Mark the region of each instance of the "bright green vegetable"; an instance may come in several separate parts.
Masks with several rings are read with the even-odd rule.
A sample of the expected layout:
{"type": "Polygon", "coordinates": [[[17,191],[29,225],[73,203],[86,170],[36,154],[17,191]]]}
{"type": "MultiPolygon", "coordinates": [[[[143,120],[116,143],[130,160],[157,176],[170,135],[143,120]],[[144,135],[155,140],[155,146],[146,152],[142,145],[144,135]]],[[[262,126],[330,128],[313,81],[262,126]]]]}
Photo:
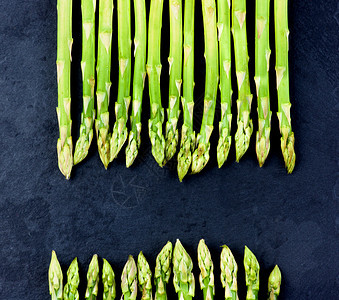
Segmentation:
{"type": "Polygon", "coordinates": [[[289,44],[288,39],[289,35],[288,22],[288,0],[275,0],[274,5],[275,35],[276,63],[276,76],[278,96],[278,112],[277,114],[279,121],[281,136],[281,148],[288,173],[292,173],[295,165],[295,161],[296,157],[294,149],[294,133],[292,132],[290,110],[291,107],[289,91],[289,74],[288,51],[289,44]]]}
{"type": "Polygon", "coordinates": [[[268,300],[277,300],[280,293],[281,279],[281,273],[279,267],[276,265],[269,277],[268,284],[268,300]]]}
{"type": "Polygon", "coordinates": [[[225,300],[238,300],[237,274],[238,268],[237,264],[231,251],[226,245],[224,245],[221,253],[220,260],[220,264],[221,274],[220,276],[223,288],[225,289],[225,300]]]}
{"type": "Polygon", "coordinates": [[[150,113],[149,126],[149,134],[152,146],[152,153],[155,159],[160,166],[163,167],[164,158],[165,140],[162,131],[162,126],[164,119],[164,111],[162,107],[161,100],[160,78],[162,69],[160,52],[161,44],[161,32],[162,22],[163,0],[151,0],[149,17],[148,48],[148,59],[146,68],[149,80],[150,113]]]}
{"type": "Polygon", "coordinates": [[[72,123],[71,116],[71,87],[70,80],[72,43],[73,45],[72,32],[72,0],[57,0],[57,11],[58,15],[57,19],[57,62],[56,60],[57,70],[58,96],[58,101],[57,114],[60,134],[57,143],[58,162],[59,168],[63,175],[69,180],[73,164],[73,146],[71,132],[72,123]]]}
{"type": "Polygon", "coordinates": [[[135,300],[137,296],[138,287],[137,284],[137,267],[133,257],[130,255],[124,267],[121,277],[121,288],[124,300],[135,300]]]}
{"type": "Polygon", "coordinates": [[[98,255],[97,257],[96,253],[92,258],[92,259],[89,266],[87,274],[87,287],[85,295],[85,299],[88,300],[96,300],[98,293],[99,273],[98,255]]]}
{"type": "Polygon", "coordinates": [[[79,295],[78,288],[80,280],[79,276],[79,272],[77,258],[75,258],[72,262],[67,272],[67,282],[65,286],[64,287],[63,299],[66,300],[79,300],[79,295]]]}
{"type": "Polygon", "coordinates": [[[190,300],[194,297],[195,291],[195,281],[194,276],[192,271],[193,267],[193,262],[189,255],[184,248],[179,240],[177,240],[173,252],[173,275],[174,273],[173,281],[175,289],[178,295],[178,300],[190,300]]]}
{"type": "Polygon", "coordinates": [[[110,77],[111,71],[111,55],[113,11],[113,0],[99,0],[99,18],[98,41],[97,75],[97,118],[95,122],[99,155],[106,169],[110,161],[110,142],[111,134],[109,128],[109,111],[108,109],[109,105],[111,81],[110,77]]]}
{"type": "Polygon", "coordinates": [[[126,165],[127,167],[131,166],[137,156],[141,141],[140,135],[142,126],[141,121],[142,104],[144,85],[146,73],[146,48],[147,44],[146,19],[146,13],[145,0],[134,0],[135,29],[135,34],[134,43],[135,47],[134,52],[134,65],[133,86],[133,90],[132,111],[130,116],[131,128],[129,135],[128,144],[126,148],[126,165]]]}
{"type": "Polygon", "coordinates": [[[269,22],[270,0],[256,0],[256,22],[255,45],[255,80],[257,93],[258,111],[258,131],[256,137],[256,151],[258,160],[260,167],[263,165],[268,155],[270,148],[271,113],[270,108],[269,79],[269,64],[271,52],[269,42],[269,22]]]}
{"type": "Polygon", "coordinates": [[[246,281],[247,291],[246,300],[258,300],[259,282],[259,275],[260,267],[258,262],[255,256],[248,247],[245,246],[244,263],[246,281]]]}
{"type": "Polygon", "coordinates": [[[195,133],[193,129],[193,119],[194,97],[194,28],[195,0],[185,0],[184,17],[184,52],[183,75],[183,95],[182,99],[183,113],[183,120],[180,149],[178,156],[178,162],[177,169],[180,182],[187,173],[191,165],[192,157],[192,153],[194,152],[195,144],[195,133]]]}
{"type": "Polygon", "coordinates": [[[103,285],[103,300],[114,300],[116,296],[116,288],[115,275],[111,266],[106,259],[103,259],[102,279],[103,285]]]}
{"type": "Polygon", "coordinates": [[[138,261],[137,265],[138,271],[138,281],[139,289],[142,294],[141,299],[144,300],[151,300],[153,299],[152,294],[152,273],[150,269],[149,265],[145,257],[141,251],[138,256],[138,261]]]}
{"type": "Polygon", "coordinates": [[[130,92],[131,72],[131,17],[130,0],[117,0],[118,22],[118,32],[119,66],[119,81],[117,102],[115,104],[115,111],[116,121],[113,130],[110,145],[110,161],[116,158],[127,138],[128,133],[126,125],[128,118],[128,111],[131,100],[130,92]]]}
{"type": "Polygon", "coordinates": [[[253,130],[253,124],[250,118],[250,114],[252,99],[252,95],[250,89],[250,85],[248,67],[248,60],[249,60],[247,48],[246,17],[246,0],[232,0],[232,28],[234,44],[235,60],[236,72],[238,87],[238,94],[237,107],[238,111],[237,120],[238,128],[235,137],[236,155],[236,159],[239,163],[240,158],[244,155],[248,148],[253,130]]]}
{"type": "Polygon", "coordinates": [[[231,111],[232,101],[231,68],[231,35],[230,0],[227,1],[223,0],[217,0],[218,10],[218,23],[219,47],[220,81],[220,86],[219,84],[221,99],[221,119],[219,123],[219,140],[217,148],[217,158],[219,169],[227,159],[231,144],[231,127],[232,115],[231,111]]]}
{"type": "Polygon", "coordinates": [[[51,300],[54,300],[63,299],[63,276],[61,268],[55,252],[53,249],[48,273],[49,285],[49,291],[51,296],[51,300]]]}
{"type": "Polygon", "coordinates": [[[216,7],[215,0],[202,0],[202,6],[204,27],[205,49],[206,71],[204,106],[204,112],[200,132],[197,137],[197,148],[193,154],[192,167],[192,173],[199,173],[205,166],[209,159],[210,142],[209,142],[211,134],[213,130],[213,125],[215,110],[219,77],[218,66],[218,45],[217,36],[216,13],[216,7]]]}
{"type": "Polygon", "coordinates": [[[154,275],[154,282],[156,290],[155,293],[155,299],[158,300],[167,300],[166,286],[167,286],[171,273],[172,251],[172,244],[171,242],[167,242],[167,244],[166,244],[158,255],[156,259],[156,265],[154,275]]]}
{"type": "Polygon", "coordinates": [[[199,278],[201,289],[203,290],[204,300],[213,300],[214,298],[215,291],[214,280],[214,268],[213,263],[210,252],[204,240],[203,239],[199,241],[198,250],[198,262],[200,270],[200,274],[199,278]]]}
{"type": "Polygon", "coordinates": [[[81,0],[82,16],[82,59],[81,63],[83,84],[83,111],[81,115],[80,135],[75,147],[74,158],[74,164],[81,162],[86,157],[93,138],[93,124],[95,116],[94,103],[95,73],[95,21],[96,1],[90,0],[81,0]]]}
{"type": "Polygon", "coordinates": [[[169,66],[169,102],[167,112],[168,119],[166,124],[165,155],[165,163],[173,157],[176,152],[178,140],[178,132],[177,125],[180,112],[180,102],[182,78],[182,38],[182,0],[169,0],[170,28],[170,53],[168,58],[169,66]]]}

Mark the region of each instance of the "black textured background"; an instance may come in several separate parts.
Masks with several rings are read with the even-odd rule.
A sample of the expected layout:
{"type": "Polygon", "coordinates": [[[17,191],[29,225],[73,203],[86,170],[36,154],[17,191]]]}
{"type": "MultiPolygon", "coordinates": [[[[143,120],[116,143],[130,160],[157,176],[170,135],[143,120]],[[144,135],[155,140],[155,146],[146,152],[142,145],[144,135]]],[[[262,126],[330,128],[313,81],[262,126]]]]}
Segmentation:
{"type": "MultiPolygon", "coordinates": [[[[339,286],[339,219],[338,136],[339,86],[338,59],[339,1],[290,1],[290,73],[293,129],[295,133],[297,162],[293,175],[286,175],[280,150],[274,82],[274,55],[271,62],[272,88],[272,139],[270,156],[261,170],[256,159],[254,137],[248,152],[238,165],[235,161],[235,152],[233,147],[228,161],[222,169],[217,168],[216,158],[217,130],[212,134],[211,161],[201,174],[188,177],[180,185],[176,173],[176,163],[172,161],[162,169],[158,167],[151,155],[149,141],[147,137],[148,99],[145,91],[143,141],[139,157],[131,169],[125,169],[124,152],[105,170],[98,157],[95,141],[85,162],[75,167],[70,181],[66,181],[58,170],[56,147],[58,132],[56,113],[57,99],[56,68],[56,0],[0,1],[0,237],[0,299],[49,299],[47,273],[52,249],[56,249],[64,274],[74,256],[78,256],[81,274],[80,293],[84,295],[87,267],[94,252],[110,261],[118,278],[129,254],[136,256],[141,249],[153,268],[156,255],[167,241],[179,238],[194,260],[196,281],[196,299],[203,299],[199,288],[196,247],[200,238],[205,238],[214,258],[216,279],[216,299],[223,299],[223,292],[218,279],[220,246],[226,243],[232,250],[239,264],[239,295],[243,300],[245,296],[244,272],[242,264],[244,244],[248,245],[256,255],[261,267],[260,277],[261,283],[260,298],[265,300],[268,274],[279,263],[283,276],[281,299],[336,299],[339,286]]],[[[78,136],[81,106],[81,33],[80,0],[74,0],[74,38],[72,76],[72,112],[74,141],[78,136]]],[[[201,119],[204,82],[203,33],[200,0],[196,2],[196,121],[201,119]]],[[[168,50],[168,6],[165,0],[163,20],[163,104],[167,106],[168,50]]],[[[248,16],[250,71],[253,79],[254,64],[254,1],[248,1],[248,16]]],[[[112,100],[117,92],[117,35],[115,10],[112,83],[112,100]]],[[[171,283],[169,289],[170,299],[176,299],[171,283]]],[[[256,130],[255,101],[252,114],[256,130]]],[[[215,125],[219,120],[220,109],[218,104],[215,125]]],[[[273,38],[270,47],[274,50],[273,38]]]]}

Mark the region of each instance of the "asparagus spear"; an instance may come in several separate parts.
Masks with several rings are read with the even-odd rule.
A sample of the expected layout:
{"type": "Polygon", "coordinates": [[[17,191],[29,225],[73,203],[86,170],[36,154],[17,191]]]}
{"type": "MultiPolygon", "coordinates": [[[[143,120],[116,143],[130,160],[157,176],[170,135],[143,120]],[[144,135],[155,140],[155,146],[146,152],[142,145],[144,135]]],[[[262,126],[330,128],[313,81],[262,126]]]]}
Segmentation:
{"type": "Polygon", "coordinates": [[[195,0],[185,0],[184,17],[184,52],[183,75],[183,97],[181,97],[183,109],[183,120],[180,149],[178,156],[178,163],[177,167],[179,179],[181,181],[188,171],[190,167],[192,159],[192,152],[194,152],[195,142],[195,133],[193,129],[193,119],[194,97],[194,28],[195,0]]]}
{"type": "Polygon", "coordinates": [[[168,60],[169,64],[169,102],[167,112],[168,119],[166,125],[165,162],[169,161],[174,155],[176,151],[178,140],[178,132],[177,125],[180,112],[180,102],[182,78],[182,4],[182,0],[169,0],[170,26],[170,52],[168,60]]]}
{"type": "Polygon", "coordinates": [[[237,290],[238,292],[237,281],[237,275],[238,267],[233,255],[230,249],[225,245],[224,245],[222,250],[220,259],[221,279],[222,285],[225,290],[225,299],[228,300],[238,300],[238,295],[237,290]]]}
{"type": "Polygon", "coordinates": [[[204,106],[204,113],[200,132],[197,137],[197,148],[193,154],[192,165],[192,173],[197,173],[201,171],[207,163],[209,159],[210,142],[209,141],[213,128],[213,123],[215,111],[216,99],[219,79],[218,70],[218,44],[217,37],[216,14],[216,7],[215,0],[202,0],[202,6],[204,27],[205,47],[206,72],[204,106]]]}
{"type": "Polygon", "coordinates": [[[115,275],[111,266],[106,259],[103,259],[102,279],[103,285],[103,300],[114,300],[116,296],[116,288],[115,275]]]}
{"type": "Polygon", "coordinates": [[[97,75],[97,118],[95,122],[99,155],[106,169],[110,160],[110,138],[111,136],[109,128],[109,113],[108,109],[109,105],[111,81],[110,82],[111,64],[111,52],[112,30],[113,8],[113,0],[99,0],[99,18],[98,41],[97,75]]]}
{"type": "Polygon", "coordinates": [[[232,99],[231,72],[231,39],[230,16],[230,1],[219,0],[217,1],[218,9],[218,25],[219,46],[220,80],[221,110],[221,119],[219,123],[219,140],[217,148],[217,158],[219,169],[227,159],[231,143],[231,127],[232,115],[231,111],[232,99]]]}
{"type": "Polygon", "coordinates": [[[67,282],[64,288],[63,299],[66,300],[79,300],[79,296],[78,287],[80,280],[79,276],[79,272],[77,258],[75,258],[72,262],[67,272],[67,282]]]}
{"type": "Polygon", "coordinates": [[[93,138],[93,124],[95,116],[94,103],[95,72],[95,19],[96,1],[90,0],[81,0],[82,14],[82,59],[81,64],[83,80],[83,111],[81,115],[80,135],[75,147],[74,158],[74,164],[81,162],[86,157],[93,138]]]}
{"type": "Polygon", "coordinates": [[[92,259],[89,266],[87,274],[87,287],[85,295],[85,299],[88,300],[95,300],[98,294],[99,273],[99,269],[98,258],[96,254],[92,257],[92,259]]]}
{"type": "Polygon", "coordinates": [[[246,0],[232,0],[232,29],[234,42],[235,60],[236,71],[238,87],[238,94],[237,107],[238,111],[237,120],[238,128],[235,136],[236,156],[237,163],[240,159],[244,155],[248,148],[253,130],[253,124],[250,115],[252,96],[250,89],[248,66],[247,38],[246,29],[246,0]]]}
{"type": "Polygon", "coordinates": [[[169,280],[171,273],[172,250],[172,244],[171,242],[167,242],[167,244],[166,244],[158,255],[156,259],[156,263],[154,275],[154,282],[156,290],[155,295],[155,300],[167,300],[166,286],[169,280]]]}
{"type": "Polygon", "coordinates": [[[257,300],[258,298],[259,284],[259,275],[260,267],[258,262],[256,258],[249,248],[245,246],[244,263],[245,272],[246,280],[247,292],[246,299],[249,300],[257,300]]]}
{"type": "Polygon", "coordinates": [[[49,281],[49,291],[51,296],[51,300],[54,300],[63,299],[63,276],[61,268],[55,252],[53,249],[48,273],[49,281]]]}
{"type": "Polygon", "coordinates": [[[270,148],[271,113],[270,108],[269,79],[269,61],[271,52],[269,42],[269,22],[270,0],[256,0],[256,23],[255,46],[255,79],[257,95],[258,111],[258,131],[256,137],[256,151],[258,160],[260,167],[263,165],[268,155],[270,148]]]}
{"type": "Polygon", "coordinates": [[[148,53],[148,59],[146,67],[149,80],[150,111],[149,128],[149,134],[152,146],[152,153],[155,159],[160,166],[163,167],[164,156],[165,140],[162,133],[162,126],[164,119],[164,112],[161,103],[161,99],[160,78],[162,65],[160,56],[161,40],[162,13],[163,9],[163,0],[151,0],[150,13],[149,12],[148,53]]]}
{"type": "Polygon", "coordinates": [[[138,288],[137,283],[137,267],[135,262],[133,256],[130,255],[124,267],[121,277],[121,288],[123,296],[121,297],[125,300],[135,300],[137,296],[137,292],[138,288]]]}
{"type": "Polygon", "coordinates": [[[131,126],[131,130],[129,134],[128,144],[126,148],[126,165],[127,167],[131,166],[137,156],[141,141],[140,135],[141,131],[141,117],[143,93],[146,71],[146,43],[147,39],[146,26],[146,13],[145,0],[134,0],[135,29],[134,47],[134,64],[133,87],[133,93],[132,110],[130,118],[131,126]]]}
{"type": "Polygon", "coordinates": [[[199,241],[198,250],[198,261],[199,267],[201,272],[199,278],[201,288],[203,291],[204,299],[207,300],[212,300],[214,297],[215,291],[214,280],[214,276],[213,272],[214,268],[213,263],[210,252],[203,239],[199,241]]]}
{"type": "Polygon", "coordinates": [[[149,265],[145,257],[141,251],[138,256],[138,261],[137,265],[138,269],[138,278],[139,290],[140,290],[142,294],[141,299],[144,300],[151,300],[153,299],[152,294],[152,280],[151,282],[152,273],[150,269],[149,265]]]}
{"type": "Polygon", "coordinates": [[[268,284],[268,291],[269,297],[268,295],[268,300],[277,300],[280,293],[281,279],[281,273],[279,267],[276,265],[269,277],[268,284]]]}
{"type": "Polygon", "coordinates": [[[72,123],[71,116],[71,98],[70,75],[71,69],[70,65],[72,60],[71,54],[73,41],[72,36],[72,0],[58,0],[57,3],[58,18],[57,25],[57,59],[56,63],[57,67],[58,97],[58,107],[56,108],[60,134],[57,143],[58,162],[59,168],[63,175],[69,180],[70,176],[73,164],[73,146],[71,132],[72,123]]]}
{"type": "Polygon", "coordinates": [[[190,300],[194,297],[195,291],[195,281],[194,276],[192,271],[193,267],[193,262],[189,255],[184,248],[179,240],[177,240],[173,252],[173,275],[174,273],[173,281],[175,289],[178,295],[178,300],[190,300]]]}
{"type": "Polygon", "coordinates": [[[115,104],[115,111],[116,121],[114,125],[110,146],[110,161],[116,158],[127,138],[128,133],[127,130],[126,123],[128,119],[128,111],[131,100],[130,92],[131,72],[131,21],[130,0],[117,0],[118,22],[118,38],[119,60],[119,81],[117,102],[115,104]]]}
{"type": "Polygon", "coordinates": [[[275,36],[276,62],[276,75],[278,95],[278,112],[277,114],[279,121],[281,136],[281,147],[285,163],[288,173],[292,173],[293,169],[294,169],[296,156],[294,150],[294,133],[292,132],[290,110],[291,105],[289,91],[289,74],[288,51],[288,38],[289,34],[288,25],[288,0],[275,0],[274,4],[275,36]]]}

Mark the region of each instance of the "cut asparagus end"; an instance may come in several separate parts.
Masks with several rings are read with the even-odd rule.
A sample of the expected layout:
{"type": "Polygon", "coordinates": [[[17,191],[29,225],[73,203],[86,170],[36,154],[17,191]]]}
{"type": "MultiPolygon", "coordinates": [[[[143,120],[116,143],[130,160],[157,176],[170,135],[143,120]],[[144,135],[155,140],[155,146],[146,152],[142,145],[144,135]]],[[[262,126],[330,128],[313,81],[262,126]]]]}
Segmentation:
{"type": "Polygon", "coordinates": [[[219,138],[217,149],[217,153],[218,167],[221,168],[227,159],[229,152],[231,144],[231,136],[230,136],[228,128],[224,128],[219,138]]]}
{"type": "Polygon", "coordinates": [[[267,158],[268,154],[270,150],[270,130],[268,127],[266,131],[265,130],[265,135],[260,137],[259,131],[257,132],[256,139],[256,151],[257,157],[259,164],[260,167],[262,167],[267,158]]]}
{"type": "Polygon", "coordinates": [[[126,299],[135,300],[137,295],[137,267],[135,262],[133,256],[130,255],[124,267],[121,277],[121,288],[123,295],[127,297],[126,299]]]}
{"type": "Polygon", "coordinates": [[[198,246],[198,262],[200,270],[200,274],[199,278],[200,284],[201,289],[204,290],[204,295],[206,295],[205,299],[209,299],[212,300],[215,292],[214,279],[214,272],[213,274],[214,268],[213,263],[210,252],[208,248],[203,239],[201,239],[198,246]]]}
{"type": "Polygon", "coordinates": [[[140,145],[140,137],[139,139],[135,136],[134,132],[131,131],[129,135],[129,139],[128,144],[126,148],[126,167],[128,168],[132,165],[136,158],[138,154],[138,152],[140,145]]]}
{"type": "Polygon", "coordinates": [[[220,264],[221,274],[220,276],[223,288],[225,289],[225,299],[229,300],[230,299],[238,299],[237,294],[238,287],[237,286],[237,275],[238,267],[234,257],[230,249],[225,245],[224,245],[221,253],[220,260],[220,264]]]}
{"type": "Polygon", "coordinates": [[[87,276],[87,287],[85,295],[86,300],[87,299],[92,299],[93,295],[96,296],[98,295],[99,272],[99,268],[98,257],[95,253],[93,256],[88,269],[87,276]]]}
{"type": "Polygon", "coordinates": [[[173,122],[167,122],[166,125],[166,130],[165,149],[165,157],[164,166],[175,154],[177,149],[178,139],[178,131],[176,128],[176,123],[175,126],[171,123],[173,122]]]}
{"type": "Polygon", "coordinates": [[[151,282],[152,273],[150,269],[149,265],[145,257],[141,251],[138,256],[138,260],[137,264],[138,270],[138,279],[139,289],[142,294],[141,299],[144,300],[152,300],[152,280],[151,282]]]}
{"type": "Polygon", "coordinates": [[[192,174],[194,174],[198,173],[205,167],[209,160],[209,157],[210,143],[207,144],[207,146],[203,143],[199,143],[198,147],[194,152],[192,158],[192,174]]]}
{"type": "Polygon", "coordinates": [[[259,289],[259,275],[260,267],[258,262],[255,256],[247,246],[245,246],[244,263],[246,282],[247,290],[247,294],[246,299],[257,299],[257,297],[259,289]]]}
{"type": "Polygon", "coordinates": [[[59,168],[61,172],[66,178],[67,180],[70,179],[70,176],[73,164],[73,155],[72,151],[73,151],[72,137],[70,135],[62,144],[62,139],[59,138],[57,143],[58,161],[59,168]]]}
{"type": "Polygon", "coordinates": [[[53,250],[50,264],[48,273],[49,281],[49,290],[52,300],[55,300],[62,299],[63,295],[63,276],[61,268],[56,255],[55,251],[53,250]]]}
{"type": "Polygon", "coordinates": [[[102,277],[103,289],[103,299],[106,300],[111,300],[115,299],[116,295],[116,288],[115,275],[111,266],[106,259],[103,259],[102,277]]]}
{"type": "Polygon", "coordinates": [[[64,288],[64,300],[79,299],[79,295],[78,288],[79,282],[80,282],[78,265],[77,258],[75,258],[72,262],[67,272],[67,282],[64,288]]]}
{"type": "Polygon", "coordinates": [[[286,168],[288,173],[291,174],[294,168],[295,164],[296,157],[294,149],[294,141],[295,141],[294,137],[294,133],[287,127],[283,127],[281,130],[282,135],[281,140],[281,148],[283,155],[285,163],[286,168]]]}
{"type": "Polygon", "coordinates": [[[246,152],[248,148],[250,143],[250,139],[253,131],[253,127],[252,120],[248,120],[246,127],[243,121],[239,120],[238,123],[238,128],[235,136],[236,156],[236,161],[239,162],[242,157],[246,152]]]}
{"type": "Polygon", "coordinates": [[[124,123],[122,124],[118,124],[121,122],[116,122],[114,126],[110,144],[110,160],[111,162],[116,158],[122,147],[127,139],[128,134],[127,129],[124,123]],[[120,130],[121,125],[125,127],[124,128],[123,130],[120,130]]]}
{"type": "Polygon", "coordinates": [[[278,297],[280,293],[281,279],[281,272],[277,264],[271,273],[268,280],[268,286],[269,300],[272,300],[277,298],[277,295],[278,297]]]}

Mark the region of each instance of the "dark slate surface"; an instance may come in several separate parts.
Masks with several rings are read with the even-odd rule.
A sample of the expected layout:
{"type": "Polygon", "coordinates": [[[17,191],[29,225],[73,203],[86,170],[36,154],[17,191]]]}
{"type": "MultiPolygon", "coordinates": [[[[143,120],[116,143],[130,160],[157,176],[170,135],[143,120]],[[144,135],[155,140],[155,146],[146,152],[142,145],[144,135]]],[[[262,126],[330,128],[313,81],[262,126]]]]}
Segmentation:
{"type": "MultiPolygon", "coordinates": [[[[295,130],[297,162],[293,175],[288,176],[285,171],[280,151],[277,117],[273,115],[271,152],[265,165],[261,170],[256,162],[254,138],[249,151],[239,164],[235,163],[234,148],[225,166],[219,170],[216,163],[217,129],[212,136],[211,161],[201,174],[187,178],[181,185],[177,179],[174,161],[161,170],[151,156],[146,127],[149,108],[145,97],[144,112],[143,145],[138,159],[132,169],[126,169],[123,154],[105,171],[100,161],[94,144],[86,161],[73,169],[72,180],[66,181],[58,170],[56,148],[58,133],[56,113],[57,97],[56,72],[56,0],[51,0],[0,1],[0,129],[0,299],[49,299],[47,273],[51,250],[56,249],[64,273],[75,255],[79,258],[81,277],[80,292],[84,296],[86,271],[92,255],[96,253],[111,262],[118,277],[129,254],[136,256],[142,249],[153,269],[156,255],[166,241],[180,238],[194,260],[196,280],[196,299],[203,299],[199,288],[196,247],[200,238],[204,238],[209,246],[216,266],[216,279],[219,279],[219,262],[220,246],[226,244],[232,249],[239,265],[239,298],[245,298],[244,270],[242,264],[244,245],[248,245],[256,255],[261,266],[261,284],[260,298],[265,299],[268,274],[278,263],[284,276],[280,299],[336,299],[339,286],[339,231],[338,128],[339,92],[338,55],[339,7],[336,1],[290,1],[290,71],[293,126],[295,130]]],[[[81,40],[80,1],[74,1],[74,41],[72,87],[73,137],[77,138],[81,106],[81,74],[80,70],[81,40]]],[[[197,1],[196,50],[196,120],[201,119],[204,79],[203,38],[200,1],[197,1]]],[[[163,103],[166,104],[168,69],[166,58],[168,54],[168,8],[165,0],[163,36],[163,103]]],[[[254,15],[252,1],[248,9],[250,69],[252,77],[254,69],[254,15]]],[[[114,100],[117,90],[117,47],[115,43],[113,54],[112,95],[114,100]]],[[[272,110],[276,111],[274,84],[274,65],[272,60],[272,110]]],[[[216,299],[223,299],[221,284],[216,280],[216,299]]],[[[175,299],[172,283],[169,287],[170,299],[175,299]]],[[[216,126],[219,119],[220,109],[217,105],[216,126]]],[[[117,38],[115,20],[114,43],[117,38]]]]}

